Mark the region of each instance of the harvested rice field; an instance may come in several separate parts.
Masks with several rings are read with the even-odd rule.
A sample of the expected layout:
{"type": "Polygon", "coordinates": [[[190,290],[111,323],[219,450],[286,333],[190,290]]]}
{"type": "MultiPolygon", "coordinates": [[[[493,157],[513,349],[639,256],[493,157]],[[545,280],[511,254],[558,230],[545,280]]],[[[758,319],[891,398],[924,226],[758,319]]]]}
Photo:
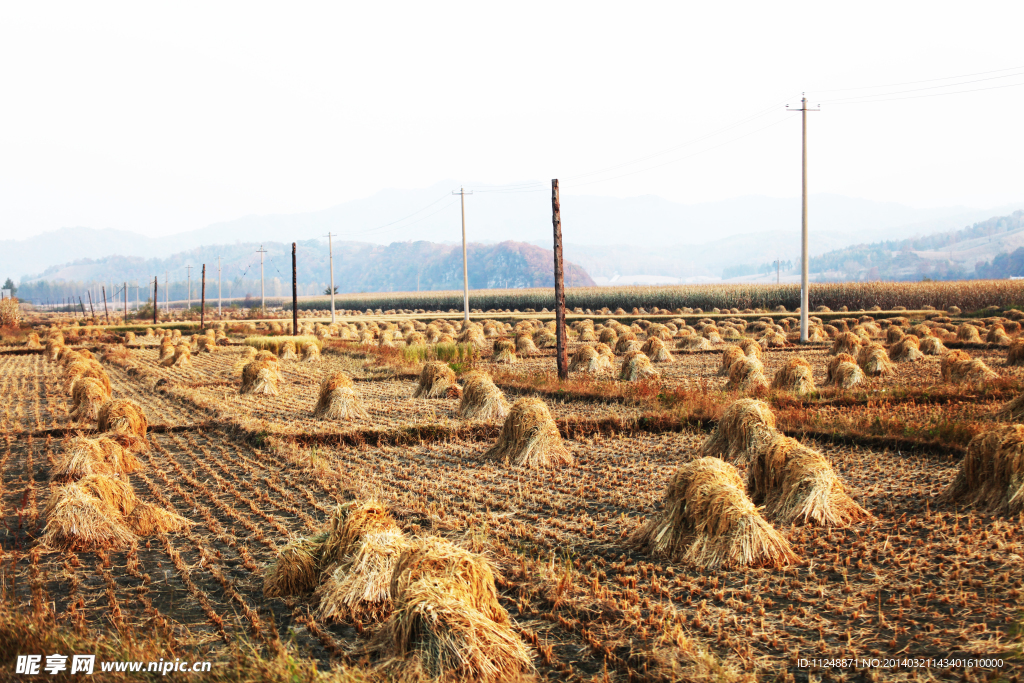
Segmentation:
{"type": "MultiPolygon", "coordinates": [[[[598,373],[574,372],[560,383],[553,348],[495,363],[494,341],[526,336],[544,336],[526,317],[497,318],[470,332],[416,315],[342,318],[341,326],[302,322],[317,352],[298,346],[293,360],[275,337],[230,330],[210,354],[189,334],[169,345],[141,336],[125,347],[112,333],[71,346],[0,350],[0,516],[0,592],[5,606],[4,639],[49,646],[39,633],[75,634],[111,657],[122,648],[227,667],[314,667],[340,681],[617,681],[1018,680],[1021,675],[1024,509],[1024,413],[1013,401],[1024,392],[1024,367],[1012,363],[1018,326],[1007,343],[959,343],[947,337],[948,353],[884,365],[898,351],[881,326],[866,326],[849,365],[881,373],[844,388],[827,382],[840,365],[830,340],[809,345],[760,343],[775,329],[741,330],[697,353],[675,348],[689,336],[715,334],[694,315],[664,331],[628,315],[617,330],[604,315],[593,327],[631,335],[598,373]],[[619,365],[639,353],[658,374],[620,380],[619,365]],[[405,344],[432,325],[456,341],[405,344]],[[881,362],[858,351],[872,342],[883,350],[881,362]],[[660,337],[673,360],[653,363],[657,350],[660,337]]],[[[578,339],[580,325],[567,345],[570,358],[598,342],[578,339]]],[[[937,316],[885,324],[909,330],[937,316]]],[[[983,319],[981,338],[999,321],[983,319]]]]}

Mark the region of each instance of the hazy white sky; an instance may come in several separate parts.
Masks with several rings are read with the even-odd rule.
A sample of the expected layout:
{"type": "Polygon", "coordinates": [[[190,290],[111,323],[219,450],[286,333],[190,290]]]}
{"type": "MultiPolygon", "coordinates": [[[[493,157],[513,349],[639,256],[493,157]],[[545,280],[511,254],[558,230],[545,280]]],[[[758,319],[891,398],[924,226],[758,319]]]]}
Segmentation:
{"type": "Polygon", "coordinates": [[[1024,199],[1024,59],[1020,39],[1022,2],[887,2],[614,3],[578,2],[454,3],[4,3],[0,18],[0,238],[15,238],[63,226],[115,227],[159,236],[253,213],[314,211],[390,187],[425,187],[445,178],[496,184],[561,178],[565,193],[625,196],[656,194],[686,204],[752,194],[793,197],[799,193],[800,115],[784,113],[804,89],[822,111],[811,115],[811,190],[924,206],[961,205],[987,207],[1024,199]]]}

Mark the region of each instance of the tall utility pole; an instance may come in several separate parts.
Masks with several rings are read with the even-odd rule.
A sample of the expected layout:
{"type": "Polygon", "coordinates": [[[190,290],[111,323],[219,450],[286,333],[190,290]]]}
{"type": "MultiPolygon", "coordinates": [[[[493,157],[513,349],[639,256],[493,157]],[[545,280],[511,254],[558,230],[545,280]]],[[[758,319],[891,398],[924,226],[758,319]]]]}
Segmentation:
{"type": "MultiPolygon", "coordinates": [[[[165,313],[169,315],[169,272],[165,270],[165,313]]],[[[156,305],[156,302],[153,303],[156,305]]]]}
{"type": "Polygon", "coordinates": [[[264,255],[266,252],[261,244],[261,247],[259,251],[261,260],[260,262],[261,282],[261,315],[265,315],[265,300],[264,277],[264,255]]]}
{"type": "Polygon", "coordinates": [[[552,179],[552,214],[554,241],[554,276],[557,358],[557,368],[559,379],[563,380],[568,378],[568,365],[565,320],[565,301],[562,238],[560,216],[559,185],[557,179],[552,179]]]}
{"type": "Polygon", "coordinates": [[[781,284],[780,283],[780,259],[776,259],[775,264],[777,268],[777,285],[781,284]]]}
{"type": "Polygon", "coordinates": [[[474,192],[466,192],[463,187],[457,192],[453,191],[452,194],[461,195],[462,225],[462,242],[464,281],[464,321],[468,323],[469,319],[468,284],[468,268],[466,238],[465,205],[465,196],[474,192]]]}
{"type": "Polygon", "coordinates": [[[221,283],[221,258],[222,257],[218,256],[218,319],[222,318],[222,306],[221,283]]]}
{"type": "Polygon", "coordinates": [[[103,298],[104,310],[107,324],[109,325],[109,313],[107,305],[107,301],[105,293],[105,285],[101,285],[101,290],[103,298]]]}
{"type": "Polygon", "coordinates": [[[801,343],[806,343],[808,339],[808,312],[809,304],[808,281],[809,260],[808,249],[808,225],[807,158],[807,123],[806,112],[811,111],[819,111],[819,109],[808,109],[806,96],[801,98],[801,109],[786,109],[790,111],[798,111],[802,113],[802,247],[801,270],[800,339],[801,343]]]}
{"type": "Polygon", "coordinates": [[[334,283],[333,260],[332,237],[332,233],[328,232],[329,244],[330,283],[331,303],[331,320],[332,324],[335,323],[335,287],[334,283]]]}
{"type": "Polygon", "coordinates": [[[92,299],[91,296],[91,290],[87,290],[87,295],[90,302],[90,316],[94,318],[95,316],[95,312],[92,299]]]}
{"type": "Polygon", "coordinates": [[[127,326],[128,320],[128,306],[127,287],[128,285],[126,281],[124,284],[124,289],[123,293],[124,299],[124,322],[127,326]]]}
{"type": "Polygon", "coordinates": [[[154,284],[153,307],[153,324],[156,325],[158,316],[158,275],[155,274],[153,284],[154,284]]]}
{"type": "Polygon", "coordinates": [[[191,294],[190,277],[191,265],[186,265],[187,275],[187,306],[186,311],[190,311],[191,307],[191,294]]]}
{"type": "Polygon", "coordinates": [[[296,243],[292,242],[292,280],[293,302],[293,336],[298,336],[297,311],[297,279],[296,256],[296,243]]]}
{"type": "Polygon", "coordinates": [[[201,322],[200,331],[204,331],[205,327],[205,262],[202,266],[201,298],[201,322]]]}

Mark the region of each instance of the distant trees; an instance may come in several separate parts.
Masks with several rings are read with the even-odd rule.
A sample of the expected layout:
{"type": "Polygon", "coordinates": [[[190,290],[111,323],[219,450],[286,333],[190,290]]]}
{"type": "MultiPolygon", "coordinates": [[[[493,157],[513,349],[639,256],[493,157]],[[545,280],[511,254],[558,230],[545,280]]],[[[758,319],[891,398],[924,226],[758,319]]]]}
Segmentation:
{"type": "Polygon", "coordinates": [[[16,296],[18,288],[9,276],[4,283],[2,289],[10,290],[12,296],[16,296]]]}
{"type": "Polygon", "coordinates": [[[1024,247],[1021,247],[1010,253],[1000,253],[990,262],[978,262],[975,267],[976,276],[983,279],[1001,279],[1013,276],[1024,276],[1024,247]]]}

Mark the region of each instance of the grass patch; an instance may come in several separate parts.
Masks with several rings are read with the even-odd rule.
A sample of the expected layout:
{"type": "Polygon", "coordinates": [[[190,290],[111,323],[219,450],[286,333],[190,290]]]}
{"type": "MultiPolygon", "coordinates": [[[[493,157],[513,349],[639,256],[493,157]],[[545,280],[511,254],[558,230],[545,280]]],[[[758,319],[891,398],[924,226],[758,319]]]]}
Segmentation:
{"type": "Polygon", "coordinates": [[[315,344],[318,349],[322,351],[322,342],[314,336],[310,335],[290,336],[254,336],[246,337],[243,343],[259,350],[267,350],[279,355],[281,346],[288,341],[292,341],[295,345],[297,353],[301,353],[306,344],[315,344]]]}

